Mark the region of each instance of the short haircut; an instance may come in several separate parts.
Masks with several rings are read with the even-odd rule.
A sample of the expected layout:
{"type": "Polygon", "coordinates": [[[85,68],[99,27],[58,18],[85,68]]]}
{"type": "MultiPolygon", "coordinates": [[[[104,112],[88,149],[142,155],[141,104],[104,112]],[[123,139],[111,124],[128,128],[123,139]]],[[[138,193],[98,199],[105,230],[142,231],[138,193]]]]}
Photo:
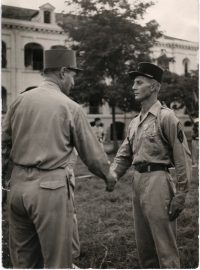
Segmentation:
{"type": "Polygon", "coordinates": [[[102,120],[101,119],[97,117],[97,118],[94,119],[95,122],[102,120]]]}
{"type": "Polygon", "coordinates": [[[153,79],[152,80],[153,84],[154,84],[157,91],[159,92],[161,87],[161,82],[160,84],[157,80],[153,79]]]}
{"type": "MultiPolygon", "coordinates": [[[[56,67],[58,68],[47,68],[43,70],[43,74],[45,75],[46,74],[58,72],[60,71],[61,67],[56,67]]],[[[77,70],[73,68],[69,67],[65,67],[66,69],[66,71],[71,72],[69,71],[77,72],[77,70]]]]}
{"type": "Polygon", "coordinates": [[[43,74],[47,74],[57,72],[61,69],[59,68],[47,68],[43,70],[43,74]]]}

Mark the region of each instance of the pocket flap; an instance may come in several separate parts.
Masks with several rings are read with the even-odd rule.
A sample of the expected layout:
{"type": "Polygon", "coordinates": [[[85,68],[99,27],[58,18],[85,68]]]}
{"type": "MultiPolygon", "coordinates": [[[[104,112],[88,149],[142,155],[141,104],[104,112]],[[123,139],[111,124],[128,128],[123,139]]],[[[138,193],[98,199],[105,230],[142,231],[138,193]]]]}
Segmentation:
{"type": "Polygon", "coordinates": [[[66,186],[66,183],[63,179],[61,180],[45,181],[40,183],[40,187],[42,188],[51,189],[56,189],[66,186]]]}

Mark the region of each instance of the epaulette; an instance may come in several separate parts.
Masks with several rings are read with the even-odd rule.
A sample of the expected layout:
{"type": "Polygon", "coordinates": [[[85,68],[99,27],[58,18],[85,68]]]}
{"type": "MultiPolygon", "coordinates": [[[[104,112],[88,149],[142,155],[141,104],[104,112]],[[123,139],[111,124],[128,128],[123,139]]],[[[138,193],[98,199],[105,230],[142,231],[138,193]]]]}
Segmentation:
{"type": "Polygon", "coordinates": [[[160,134],[163,141],[164,142],[168,144],[168,140],[164,134],[164,132],[161,122],[161,110],[166,109],[166,110],[170,110],[171,111],[166,105],[161,105],[160,109],[158,110],[157,117],[158,129],[160,134]]]}
{"type": "Polygon", "coordinates": [[[19,93],[22,94],[28,91],[26,90],[23,91],[19,93]]]}
{"type": "Polygon", "coordinates": [[[174,111],[165,105],[161,105],[160,110],[161,115],[163,111],[163,114],[174,114],[174,111]]]}
{"type": "Polygon", "coordinates": [[[134,115],[132,119],[131,120],[129,126],[139,114],[139,113],[135,115],[134,115]]]}
{"type": "Polygon", "coordinates": [[[161,105],[161,109],[166,109],[170,111],[172,111],[170,108],[165,105],[161,105]]]}
{"type": "Polygon", "coordinates": [[[139,113],[135,115],[134,115],[133,119],[137,117],[139,114],[139,113]]]}
{"type": "Polygon", "coordinates": [[[26,92],[30,92],[28,91],[38,88],[36,87],[30,87],[26,89],[23,91],[19,93],[22,94],[26,92]]]}

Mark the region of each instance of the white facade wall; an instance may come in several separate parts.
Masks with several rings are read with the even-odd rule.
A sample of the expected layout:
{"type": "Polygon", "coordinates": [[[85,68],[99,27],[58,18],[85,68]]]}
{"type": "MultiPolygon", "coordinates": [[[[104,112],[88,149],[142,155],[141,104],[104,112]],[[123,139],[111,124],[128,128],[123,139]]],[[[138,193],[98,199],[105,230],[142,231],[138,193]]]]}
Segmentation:
{"type": "Polygon", "coordinates": [[[178,74],[179,75],[183,75],[185,71],[184,66],[184,60],[188,59],[188,71],[195,70],[197,70],[198,66],[198,43],[173,38],[169,38],[165,36],[158,40],[158,41],[157,45],[153,48],[152,49],[152,58],[157,59],[160,55],[161,56],[162,52],[165,52],[167,57],[173,57],[175,61],[174,63],[170,63],[169,68],[170,71],[178,74]]]}
{"type": "Polygon", "coordinates": [[[2,18],[2,40],[6,45],[7,64],[6,68],[2,68],[2,85],[7,91],[7,102],[8,106],[16,97],[19,93],[23,91],[27,88],[31,86],[36,86],[42,81],[42,77],[39,70],[32,70],[27,68],[24,63],[25,57],[25,45],[29,43],[36,43],[40,45],[44,49],[42,50],[50,49],[51,46],[56,45],[66,45],[68,37],[64,32],[62,28],[57,25],[53,24],[46,24],[39,22],[33,22],[2,18]]]}

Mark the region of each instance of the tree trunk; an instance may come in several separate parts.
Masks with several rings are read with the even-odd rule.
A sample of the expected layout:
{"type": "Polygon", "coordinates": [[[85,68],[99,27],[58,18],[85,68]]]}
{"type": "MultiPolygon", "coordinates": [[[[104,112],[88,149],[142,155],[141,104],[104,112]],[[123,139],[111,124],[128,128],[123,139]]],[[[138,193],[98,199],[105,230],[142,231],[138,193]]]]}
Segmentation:
{"type": "Polygon", "coordinates": [[[115,105],[112,105],[112,124],[113,140],[113,148],[114,152],[117,152],[118,148],[118,143],[117,139],[116,126],[115,111],[115,107],[116,109],[115,105]]]}

